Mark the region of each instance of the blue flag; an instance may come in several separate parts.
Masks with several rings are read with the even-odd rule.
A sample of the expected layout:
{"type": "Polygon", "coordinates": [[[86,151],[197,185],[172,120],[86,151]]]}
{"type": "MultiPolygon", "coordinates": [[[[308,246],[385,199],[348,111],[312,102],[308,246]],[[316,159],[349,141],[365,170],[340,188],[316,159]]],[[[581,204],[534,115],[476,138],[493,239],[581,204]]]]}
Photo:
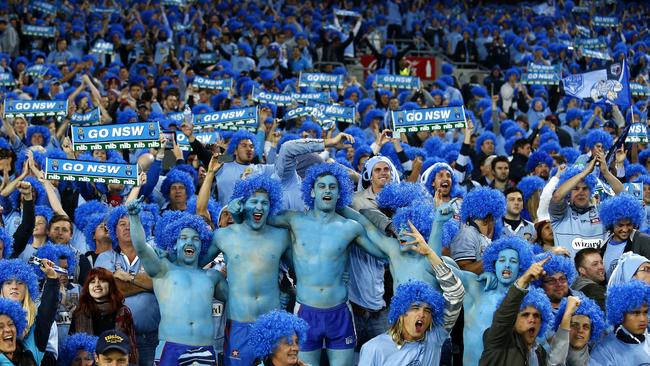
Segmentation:
{"type": "Polygon", "coordinates": [[[576,97],[582,99],[589,99],[594,102],[605,102],[625,107],[631,105],[631,95],[629,77],[629,73],[626,62],[610,62],[603,68],[580,74],[574,74],[562,79],[566,95],[576,97]]]}

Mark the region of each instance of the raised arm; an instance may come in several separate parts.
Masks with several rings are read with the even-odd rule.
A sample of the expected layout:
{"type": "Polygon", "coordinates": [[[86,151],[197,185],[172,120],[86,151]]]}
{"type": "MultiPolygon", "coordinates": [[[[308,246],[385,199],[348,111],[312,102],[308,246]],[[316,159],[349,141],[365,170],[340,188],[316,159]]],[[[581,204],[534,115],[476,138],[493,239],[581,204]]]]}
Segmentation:
{"type": "Polygon", "coordinates": [[[133,245],[139,257],[142,261],[145,270],[148,275],[152,277],[160,276],[166,272],[165,263],[158,257],[153,248],[146,243],[146,238],[144,229],[141,222],[140,215],[142,209],[142,205],[143,197],[133,201],[127,202],[126,206],[128,211],[130,227],[130,234],[133,245]]]}
{"type": "Polygon", "coordinates": [[[606,160],[605,155],[602,151],[597,152],[594,160],[597,160],[599,163],[600,171],[603,176],[607,182],[612,188],[616,194],[623,192],[625,188],[618,178],[612,174],[608,168],[606,160]]]}
{"type": "MultiPolygon", "coordinates": [[[[450,206],[446,205],[447,206],[440,206],[436,208],[436,214],[432,225],[432,229],[430,235],[428,239],[428,244],[434,252],[438,255],[442,255],[442,231],[443,226],[452,216],[453,212],[450,206]]],[[[437,198],[441,195],[438,191],[435,194],[437,198]]]]}
{"type": "Polygon", "coordinates": [[[551,342],[551,349],[549,353],[549,358],[548,362],[549,366],[556,366],[565,365],[569,350],[569,334],[571,323],[571,318],[580,304],[580,298],[568,295],[567,300],[567,304],[559,326],[551,342]]]}
{"type": "Polygon", "coordinates": [[[359,237],[357,237],[356,242],[358,244],[371,255],[381,258],[389,257],[390,249],[392,247],[396,247],[397,241],[396,239],[386,236],[369,220],[364,216],[355,210],[347,206],[337,212],[341,215],[346,218],[357,222],[360,226],[359,237]]]}
{"type": "Polygon", "coordinates": [[[214,180],[217,171],[221,168],[222,164],[218,159],[219,154],[213,155],[207,168],[206,175],[200,189],[198,193],[196,207],[196,214],[206,218],[211,222],[212,221],[208,209],[208,204],[210,196],[212,184],[214,180]]]}
{"type": "Polygon", "coordinates": [[[557,188],[553,194],[552,199],[552,203],[561,203],[574,187],[589,174],[594,170],[597,159],[593,158],[588,164],[584,170],[569,179],[557,188]]]}

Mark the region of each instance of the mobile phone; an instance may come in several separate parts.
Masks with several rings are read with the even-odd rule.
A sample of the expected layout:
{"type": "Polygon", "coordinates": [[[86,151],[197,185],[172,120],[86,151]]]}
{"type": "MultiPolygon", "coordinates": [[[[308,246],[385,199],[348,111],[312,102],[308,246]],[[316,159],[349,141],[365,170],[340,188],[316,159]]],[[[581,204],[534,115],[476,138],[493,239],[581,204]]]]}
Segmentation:
{"type": "Polygon", "coordinates": [[[220,155],[217,159],[218,162],[222,163],[226,163],[234,161],[234,156],[231,154],[222,154],[224,155],[220,155]]]}
{"type": "Polygon", "coordinates": [[[166,137],[167,143],[166,141],[165,149],[172,149],[173,147],[173,143],[176,142],[176,131],[163,131],[162,134],[165,139],[166,137]]]}
{"type": "Polygon", "coordinates": [[[386,133],[386,137],[391,138],[393,137],[393,135],[392,131],[387,131],[386,133]]]}

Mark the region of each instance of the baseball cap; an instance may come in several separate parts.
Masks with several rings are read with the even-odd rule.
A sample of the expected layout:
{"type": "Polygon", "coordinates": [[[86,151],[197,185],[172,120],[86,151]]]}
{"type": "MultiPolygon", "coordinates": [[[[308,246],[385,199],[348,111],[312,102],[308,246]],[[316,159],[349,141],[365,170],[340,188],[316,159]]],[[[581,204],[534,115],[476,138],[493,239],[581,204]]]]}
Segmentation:
{"type": "Polygon", "coordinates": [[[115,329],[111,329],[113,330],[108,330],[102,333],[98,338],[96,349],[96,354],[102,354],[110,350],[117,350],[125,354],[129,354],[131,350],[130,346],[130,342],[128,336],[124,333],[115,329]]]}

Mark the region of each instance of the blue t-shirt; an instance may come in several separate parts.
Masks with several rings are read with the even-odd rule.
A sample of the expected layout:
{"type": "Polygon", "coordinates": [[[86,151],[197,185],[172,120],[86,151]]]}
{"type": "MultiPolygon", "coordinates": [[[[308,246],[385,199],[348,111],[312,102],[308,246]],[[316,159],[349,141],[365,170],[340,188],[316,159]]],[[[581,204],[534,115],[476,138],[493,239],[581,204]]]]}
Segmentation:
{"type": "Polygon", "coordinates": [[[449,332],[442,327],[438,326],[427,332],[425,338],[416,342],[407,342],[400,346],[395,343],[387,333],[382,334],[372,339],[362,346],[359,361],[359,365],[370,366],[393,366],[397,365],[412,366],[422,366],[437,365],[440,363],[441,349],[442,345],[449,336],[449,332]]]}
{"type": "Polygon", "coordinates": [[[618,263],[619,259],[623,253],[626,245],[626,241],[620,242],[612,240],[607,243],[607,247],[604,255],[603,262],[605,269],[606,274],[606,278],[609,279],[613,271],[616,267],[618,263]]]}

